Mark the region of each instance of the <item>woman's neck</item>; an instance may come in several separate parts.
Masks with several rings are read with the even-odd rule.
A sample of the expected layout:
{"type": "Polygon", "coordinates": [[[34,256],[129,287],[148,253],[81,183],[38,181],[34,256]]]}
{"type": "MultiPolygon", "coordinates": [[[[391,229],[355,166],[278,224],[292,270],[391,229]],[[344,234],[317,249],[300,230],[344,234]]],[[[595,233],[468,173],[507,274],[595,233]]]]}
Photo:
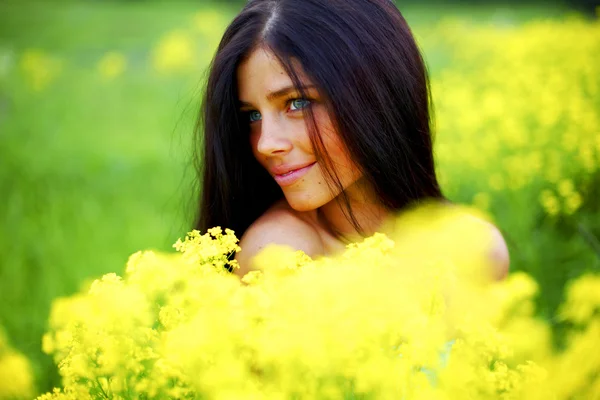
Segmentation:
{"type": "MultiPolygon", "coordinates": [[[[344,191],[351,206],[351,212],[362,231],[363,235],[369,236],[379,231],[386,220],[391,214],[389,209],[383,206],[371,188],[366,187],[366,180],[360,179],[344,191]]],[[[333,233],[337,235],[341,235],[351,242],[363,240],[363,238],[357,230],[348,216],[343,199],[340,196],[339,201],[333,200],[319,208],[318,213],[315,210],[314,219],[320,217],[333,233]]]]}

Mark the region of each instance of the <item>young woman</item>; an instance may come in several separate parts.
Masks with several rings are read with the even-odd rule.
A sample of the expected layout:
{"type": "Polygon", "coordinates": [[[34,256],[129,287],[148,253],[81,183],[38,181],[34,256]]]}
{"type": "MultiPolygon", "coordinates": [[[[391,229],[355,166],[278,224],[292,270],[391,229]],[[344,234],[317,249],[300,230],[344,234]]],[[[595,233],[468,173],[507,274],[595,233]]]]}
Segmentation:
{"type": "MultiPolygon", "coordinates": [[[[427,200],[445,200],[436,178],[430,123],[430,93],[425,65],[406,21],[391,0],[250,0],[226,30],[212,64],[197,133],[200,140],[198,164],[202,184],[200,209],[196,228],[202,231],[214,226],[232,228],[240,238],[241,251],[236,255],[242,275],[252,268],[252,258],[262,248],[271,243],[283,244],[302,250],[311,256],[330,255],[343,249],[348,242],[375,233],[387,218],[410,205],[427,200]]],[[[497,242],[493,254],[497,276],[504,276],[508,267],[508,255],[504,241],[496,229],[490,225],[497,242]]]]}

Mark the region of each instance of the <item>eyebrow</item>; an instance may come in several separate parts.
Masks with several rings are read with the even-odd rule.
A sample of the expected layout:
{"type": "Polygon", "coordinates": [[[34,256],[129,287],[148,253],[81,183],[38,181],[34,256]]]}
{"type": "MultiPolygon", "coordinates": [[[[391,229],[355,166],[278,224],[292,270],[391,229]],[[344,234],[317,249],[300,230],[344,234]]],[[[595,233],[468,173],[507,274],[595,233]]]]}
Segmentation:
{"type": "MultiPolygon", "coordinates": [[[[314,85],[306,85],[297,87],[293,86],[287,86],[267,94],[266,99],[269,101],[273,101],[290,93],[301,90],[305,91],[317,87],[314,85]]],[[[253,106],[249,103],[244,101],[239,101],[240,106],[245,107],[249,107],[253,106]]]]}

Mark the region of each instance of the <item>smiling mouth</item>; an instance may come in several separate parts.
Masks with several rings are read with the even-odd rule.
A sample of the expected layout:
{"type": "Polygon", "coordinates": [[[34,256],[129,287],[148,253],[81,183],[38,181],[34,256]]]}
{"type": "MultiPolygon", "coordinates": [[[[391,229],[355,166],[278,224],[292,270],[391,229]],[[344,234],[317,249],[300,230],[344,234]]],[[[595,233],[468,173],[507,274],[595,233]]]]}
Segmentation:
{"type": "Polygon", "coordinates": [[[279,176],[283,177],[288,176],[295,172],[296,171],[300,170],[298,169],[294,170],[288,172],[284,174],[278,175],[279,176]]]}
{"type": "Polygon", "coordinates": [[[279,175],[275,175],[274,178],[280,186],[287,186],[292,184],[299,180],[303,176],[317,163],[315,162],[305,167],[290,171],[284,174],[279,175]]]}

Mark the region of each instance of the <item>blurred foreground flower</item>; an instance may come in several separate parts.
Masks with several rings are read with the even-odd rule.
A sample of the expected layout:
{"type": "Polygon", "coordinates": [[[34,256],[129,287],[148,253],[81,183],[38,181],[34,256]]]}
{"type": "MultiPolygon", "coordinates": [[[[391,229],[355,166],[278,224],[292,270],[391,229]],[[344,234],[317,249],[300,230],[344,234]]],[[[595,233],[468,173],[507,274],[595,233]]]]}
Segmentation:
{"type": "Polygon", "coordinates": [[[44,338],[44,351],[53,355],[63,378],[64,389],[39,398],[43,399],[136,398],[287,399],[377,399],[388,398],[413,399],[541,399],[585,398],[597,394],[600,377],[590,371],[600,363],[600,355],[589,350],[598,346],[599,315],[581,305],[598,300],[589,293],[600,290],[600,282],[592,279],[572,286],[566,305],[578,304],[577,320],[586,319],[573,342],[562,352],[552,350],[548,324],[534,317],[533,301],[538,285],[524,273],[514,273],[504,282],[491,281],[488,262],[491,239],[487,225],[457,208],[429,206],[398,217],[391,235],[376,234],[360,243],[349,245],[343,255],[314,259],[284,246],[270,246],[256,257],[261,269],[250,273],[241,280],[224,270],[238,265],[227,256],[240,250],[232,231],[213,228],[203,235],[196,231],[174,244],[180,254],[161,254],[147,250],[130,256],[124,278],[111,273],[94,282],[87,292],[57,300],[52,309],[49,332],[44,338]],[[585,360],[586,369],[574,368],[585,360]]]}
{"type": "Polygon", "coordinates": [[[33,372],[30,364],[26,357],[21,354],[10,347],[7,338],[1,328],[0,330],[0,399],[26,399],[31,398],[34,394],[33,372]]]}

